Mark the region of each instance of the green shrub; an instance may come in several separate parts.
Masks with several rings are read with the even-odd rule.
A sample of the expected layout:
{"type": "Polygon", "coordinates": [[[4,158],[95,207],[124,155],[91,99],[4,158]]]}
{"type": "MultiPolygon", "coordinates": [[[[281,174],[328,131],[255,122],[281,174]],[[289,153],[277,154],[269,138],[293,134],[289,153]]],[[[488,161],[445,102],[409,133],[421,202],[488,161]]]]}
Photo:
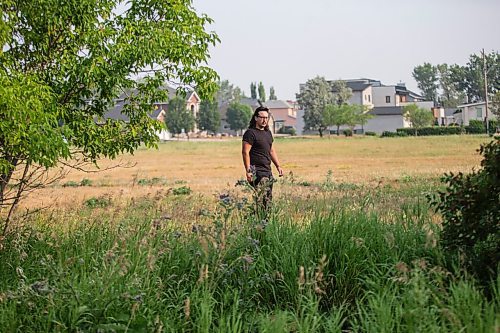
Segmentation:
{"type": "Polygon", "coordinates": [[[294,136],[296,135],[296,131],[294,127],[292,126],[283,126],[278,130],[278,134],[288,134],[294,136]]]}
{"type": "Polygon", "coordinates": [[[189,188],[191,187],[183,186],[178,188],[173,189],[173,194],[176,195],[187,195],[191,194],[192,190],[189,188]]]}
{"type": "Polygon", "coordinates": [[[341,132],[347,137],[349,137],[353,135],[353,131],[349,128],[347,129],[345,129],[341,132]]]}
{"type": "Polygon", "coordinates": [[[408,134],[404,132],[399,132],[383,131],[381,135],[381,137],[404,137],[408,136],[408,134]]]}
{"type": "Polygon", "coordinates": [[[376,133],[371,131],[369,131],[365,132],[365,135],[368,136],[376,136],[377,134],[376,133]]]}
{"type": "Polygon", "coordinates": [[[80,182],[80,186],[92,186],[92,180],[85,178],[80,182]]]}
{"type": "Polygon", "coordinates": [[[95,208],[105,208],[111,205],[111,199],[107,197],[101,197],[95,198],[97,197],[93,197],[85,201],[85,205],[86,207],[94,209],[95,208]]]}
{"type": "Polygon", "coordinates": [[[167,180],[165,178],[161,177],[154,177],[152,178],[143,178],[138,180],[137,183],[139,185],[144,186],[163,185],[167,184],[167,180]]]}
{"type": "MultiPolygon", "coordinates": [[[[444,135],[448,135],[463,134],[463,128],[455,126],[447,127],[441,127],[435,126],[437,127],[427,127],[421,128],[417,130],[417,136],[425,136],[444,135]]],[[[398,128],[396,131],[399,133],[404,133],[409,136],[415,135],[415,128],[398,128]]]]}
{"type": "Polygon", "coordinates": [[[429,198],[431,203],[443,216],[442,244],[447,251],[456,252],[457,250],[463,253],[467,268],[476,275],[483,284],[487,285],[490,279],[497,276],[500,257],[500,136],[491,142],[480,147],[479,151],[484,157],[481,163],[482,169],[467,175],[461,173],[455,174],[451,173],[443,175],[442,182],[447,184],[446,189],[429,198]]]}
{"type": "MultiPolygon", "coordinates": [[[[478,120],[469,120],[469,125],[465,127],[465,130],[467,134],[485,134],[486,132],[486,125],[484,121],[478,120]]],[[[494,133],[499,124],[498,120],[491,119],[487,122],[489,122],[489,129],[490,133],[494,133]]]]}

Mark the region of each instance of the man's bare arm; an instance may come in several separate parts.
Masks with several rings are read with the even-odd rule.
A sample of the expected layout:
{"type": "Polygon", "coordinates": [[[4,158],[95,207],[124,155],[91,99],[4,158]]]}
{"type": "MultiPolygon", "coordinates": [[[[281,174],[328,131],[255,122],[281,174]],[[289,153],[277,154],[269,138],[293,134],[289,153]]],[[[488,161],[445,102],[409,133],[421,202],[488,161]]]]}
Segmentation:
{"type": "Polygon", "coordinates": [[[242,154],[246,177],[249,182],[253,180],[253,175],[251,171],[250,170],[250,152],[252,145],[245,141],[243,141],[242,144],[242,154]]]}
{"type": "Polygon", "coordinates": [[[283,172],[284,172],[280,165],[278,157],[276,151],[275,151],[273,146],[271,146],[270,154],[271,158],[272,161],[276,168],[278,172],[280,177],[283,176],[283,172]]]}

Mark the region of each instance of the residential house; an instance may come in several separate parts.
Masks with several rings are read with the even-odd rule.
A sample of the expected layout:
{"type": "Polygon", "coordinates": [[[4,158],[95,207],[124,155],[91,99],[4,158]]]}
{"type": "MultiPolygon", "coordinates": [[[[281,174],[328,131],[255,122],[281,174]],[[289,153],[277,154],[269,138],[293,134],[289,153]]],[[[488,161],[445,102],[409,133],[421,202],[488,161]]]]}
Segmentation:
{"type": "Polygon", "coordinates": [[[485,121],[487,116],[489,120],[490,119],[497,119],[496,115],[494,115],[489,109],[487,115],[486,110],[486,102],[477,102],[473,103],[458,105],[458,111],[455,115],[457,123],[465,126],[469,125],[470,120],[476,120],[485,121]]]}
{"type": "MultiPolygon", "coordinates": [[[[126,94],[123,94],[115,100],[115,106],[104,115],[103,120],[111,119],[120,120],[127,122],[129,119],[127,115],[122,112],[125,102],[126,94]]],[[[201,99],[195,91],[191,91],[186,94],[186,109],[190,110],[195,118],[198,115],[201,99]]],[[[164,122],[166,112],[168,109],[168,101],[154,102],[154,109],[149,116],[154,119],[164,122]]],[[[177,96],[181,96],[177,93],[176,89],[169,86],[162,87],[167,90],[169,100],[177,96]]],[[[166,130],[164,130],[158,133],[160,140],[169,140],[171,137],[171,133],[166,130]]],[[[198,129],[195,124],[194,133],[198,132],[198,129]]]]}

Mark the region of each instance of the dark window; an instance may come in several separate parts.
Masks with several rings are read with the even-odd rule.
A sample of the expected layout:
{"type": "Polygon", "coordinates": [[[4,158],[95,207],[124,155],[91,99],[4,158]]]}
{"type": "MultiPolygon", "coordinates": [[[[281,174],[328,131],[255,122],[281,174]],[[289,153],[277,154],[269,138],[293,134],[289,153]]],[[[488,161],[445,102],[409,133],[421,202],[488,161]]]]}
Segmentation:
{"type": "Polygon", "coordinates": [[[390,96],[386,96],[386,103],[391,103],[391,97],[390,96]]]}

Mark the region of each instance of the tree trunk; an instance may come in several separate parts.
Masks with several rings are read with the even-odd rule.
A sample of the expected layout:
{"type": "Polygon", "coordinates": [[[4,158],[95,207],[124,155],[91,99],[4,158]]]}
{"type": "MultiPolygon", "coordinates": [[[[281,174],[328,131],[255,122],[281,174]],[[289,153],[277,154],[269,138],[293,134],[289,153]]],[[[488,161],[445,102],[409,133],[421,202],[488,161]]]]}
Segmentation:
{"type": "Polygon", "coordinates": [[[337,125],[337,136],[341,135],[340,134],[340,125],[337,125]]]}
{"type": "Polygon", "coordinates": [[[323,130],[320,126],[318,129],[320,136],[321,139],[323,136],[323,130]]]}

